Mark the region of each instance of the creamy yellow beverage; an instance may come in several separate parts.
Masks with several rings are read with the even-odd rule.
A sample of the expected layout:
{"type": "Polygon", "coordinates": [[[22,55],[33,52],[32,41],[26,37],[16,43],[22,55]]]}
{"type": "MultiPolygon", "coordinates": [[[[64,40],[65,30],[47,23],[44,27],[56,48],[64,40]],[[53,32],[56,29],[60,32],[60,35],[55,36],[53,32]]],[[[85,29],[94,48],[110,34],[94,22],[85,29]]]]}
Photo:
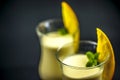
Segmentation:
{"type": "Polygon", "coordinates": [[[56,58],[56,55],[55,55],[57,51],[58,47],[62,46],[62,45],[67,43],[71,43],[71,46],[70,44],[64,47],[61,51],[62,54],[66,54],[70,52],[73,52],[73,50],[72,46],[73,40],[72,36],[68,34],[66,35],[60,35],[59,33],[55,32],[51,32],[47,34],[42,36],[41,39],[41,52],[42,50],[41,59],[39,65],[39,73],[42,79],[53,80],[60,80],[62,77],[60,69],[60,66],[56,58]]]}
{"type": "Polygon", "coordinates": [[[74,55],[67,57],[63,60],[63,63],[68,65],[70,66],[63,65],[63,80],[102,80],[102,77],[101,76],[103,71],[103,67],[101,68],[102,67],[97,67],[89,69],[90,68],[86,67],[86,63],[88,62],[88,59],[86,55],[82,54],[77,54],[75,55],[74,55]]]}

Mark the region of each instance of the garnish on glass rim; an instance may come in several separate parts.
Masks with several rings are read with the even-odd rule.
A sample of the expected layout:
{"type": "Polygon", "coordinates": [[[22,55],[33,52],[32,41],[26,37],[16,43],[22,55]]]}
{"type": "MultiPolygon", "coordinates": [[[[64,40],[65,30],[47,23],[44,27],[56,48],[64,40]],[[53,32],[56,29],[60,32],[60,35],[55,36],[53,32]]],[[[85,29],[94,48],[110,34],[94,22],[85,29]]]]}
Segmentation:
{"type": "Polygon", "coordinates": [[[75,52],[77,52],[79,46],[80,36],[80,30],[79,26],[80,28],[78,18],[72,7],[64,0],[63,0],[61,4],[62,12],[61,10],[62,14],[62,18],[64,26],[67,30],[69,34],[73,35],[73,41],[74,39],[73,43],[75,52]]]}
{"type": "Polygon", "coordinates": [[[95,66],[99,64],[98,59],[99,54],[98,53],[94,53],[90,51],[87,51],[86,54],[89,61],[87,62],[86,67],[90,67],[95,66]]]}
{"type": "Polygon", "coordinates": [[[98,60],[100,61],[98,62],[101,62],[105,60],[108,54],[109,56],[110,54],[110,56],[107,62],[104,66],[104,70],[102,76],[104,80],[112,80],[114,74],[115,68],[115,56],[113,48],[111,43],[108,37],[100,28],[96,28],[97,33],[97,37],[98,41],[97,42],[97,46],[96,50],[99,54],[98,60]]]}
{"type": "Polygon", "coordinates": [[[58,33],[62,35],[64,35],[68,34],[68,31],[64,28],[60,28],[59,30],[58,28],[58,33]]]}

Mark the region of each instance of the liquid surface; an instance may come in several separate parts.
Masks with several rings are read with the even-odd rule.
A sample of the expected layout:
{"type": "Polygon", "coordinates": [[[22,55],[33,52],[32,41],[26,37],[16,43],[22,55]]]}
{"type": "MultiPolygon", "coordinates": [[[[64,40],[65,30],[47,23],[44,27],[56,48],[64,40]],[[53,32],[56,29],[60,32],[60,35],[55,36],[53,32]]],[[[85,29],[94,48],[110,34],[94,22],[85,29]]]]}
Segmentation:
{"type": "Polygon", "coordinates": [[[73,80],[71,79],[78,80],[101,80],[101,75],[103,70],[104,69],[99,67],[88,69],[87,68],[85,69],[86,64],[88,60],[87,56],[82,54],[78,54],[76,55],[70,56],[64,59],[63,62],[64,64],[71,65],[69,66],[63,65],[63,71],[64,79],[67,80],[73,80]],[[82,68],[74,68],[77,67],[84,67],[84,69],[82,68]],[[71,66],[76,66],[74,67],[69,67],[71,66]]]}
{"type": "Polygon", "coordinates": [[[60,34],[56,32],[52,32],[48,34],[47,35],[42,37],[42,45],[52,48],[57,48],[65,44],[73,42],[73,37],[70,35],[69,34],[65,35],[60,35],[60,34]]]}

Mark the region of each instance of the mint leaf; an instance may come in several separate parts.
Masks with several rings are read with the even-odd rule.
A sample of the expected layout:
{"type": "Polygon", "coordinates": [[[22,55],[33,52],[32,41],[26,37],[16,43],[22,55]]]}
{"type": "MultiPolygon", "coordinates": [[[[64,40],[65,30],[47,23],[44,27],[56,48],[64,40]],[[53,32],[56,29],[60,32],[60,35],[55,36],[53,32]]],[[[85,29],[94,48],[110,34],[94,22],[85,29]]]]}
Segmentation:
{"type": "Polygon", "coordinates": [[[95,53],[94,56],[95,59],[98,59],[99,54],[97,53],[95,53]]]}
{"type": "Polygon", "coordinates": [[[87,51],[89,52],[86,52],[86,54],[89,60],[94,59],[94,55],[91,51],[87,51]]]}
{"type": "Polygon", "coordinates": [[[93,60],[93,65],[96,66],[97,64],[97,60],[95,60],[97,59],[93,60]]]}
{"type": "Polygon", "coordinates": [[[90,51],[87,51],[86,54],[89,61],[87,62],[86,67],[90,67],[95,66],[99,64],[98,59],[99,54],[98,53],[94,53],[90,51]]]}
{"type": "Polygon", "coordinates": [[[93,65],[93,61],[91,60],[89,60],[86,65],[86,67],[91,67],[93,65]]]}
{"type": "Polygon", "coordinates": [[[58,29],[58,31],[61,35],[65,35],[69,33],[68,32],[65,28],[62,28],[58,29]]]}

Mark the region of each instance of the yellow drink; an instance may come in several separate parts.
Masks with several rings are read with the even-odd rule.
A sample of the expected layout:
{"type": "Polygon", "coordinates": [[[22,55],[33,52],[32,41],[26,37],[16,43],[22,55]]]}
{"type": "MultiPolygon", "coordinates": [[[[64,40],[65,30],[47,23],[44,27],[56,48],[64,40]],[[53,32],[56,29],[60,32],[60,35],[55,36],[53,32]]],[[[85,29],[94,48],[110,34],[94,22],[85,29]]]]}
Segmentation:
{"type": "Polygon", "coordinates": [[[63,79],[66,80],[102,80],[102,79],[101,75],[102,77],[103,68],[99,67],[97,67],[89,69],[89,67],[87,70],[86,64],[88,60],[87,56],[83,54],[78,54],[74,55],[67,57],[63,60],[63,63],[68,65],[70,66],[63,65],[63,76],[64,74],[63,79]],[[75,67],[70,67],[73,66],[75,67]]]}
{"type": "MultiPolygon", "coordinates": [[[[54,79],[59,80],[62,78],[61,74],[60,67],[56,59],[56,56],[55,55],[57,51],[58,47],[62,46],[63,44],[70,43],[72,44],[73,43],[73,39],[71,35],[67,34],[69,35],[64,35],[64,36],[59,34],[56,32],[51,32],[47,34],[42,36],[41,39],[41,43],[40,41],[41,45],[41,59],[39,65],[39,73],[41,78],[47,80],[45,79],[50,80],[56,80],[54,79]]],[[[65,53],[73,52],[73,50],[72,45],[68,45],[66,46],[61,50],[62,54],[67,54],[65,53]]]]}

